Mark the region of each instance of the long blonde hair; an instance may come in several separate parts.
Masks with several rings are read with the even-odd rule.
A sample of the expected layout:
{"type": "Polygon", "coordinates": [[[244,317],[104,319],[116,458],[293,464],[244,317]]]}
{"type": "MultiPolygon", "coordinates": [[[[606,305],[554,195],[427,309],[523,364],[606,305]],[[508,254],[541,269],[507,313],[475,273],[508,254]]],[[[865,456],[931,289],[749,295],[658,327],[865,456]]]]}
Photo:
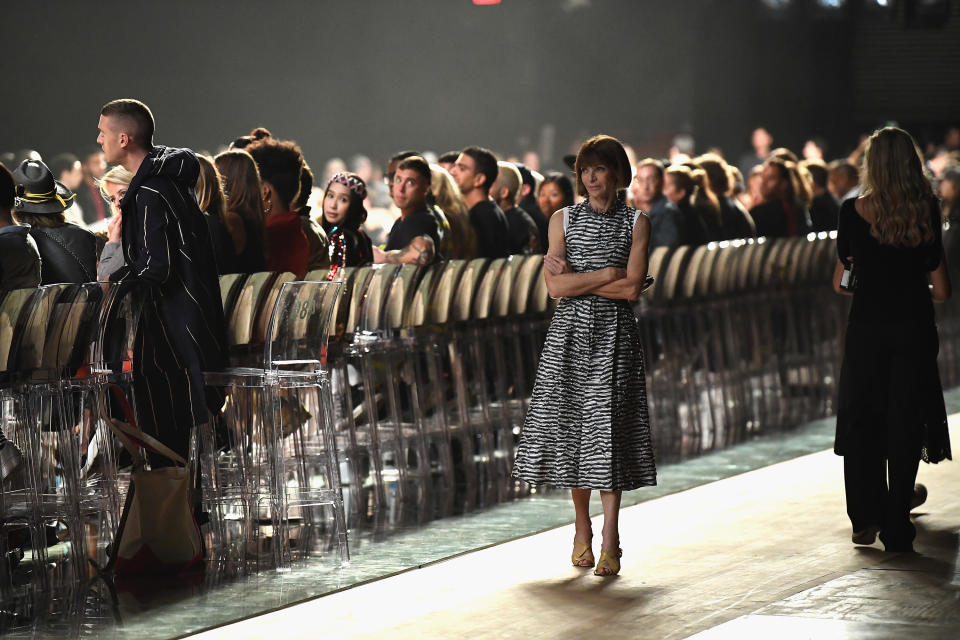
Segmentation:
{"type": "Polygon", "coordinates": [[[865,150],[861,197],[867,199],[876,218],[871,225],[871,233],[881,244],[908,247],[915,247],[933,242],[935,237],[930,209],[933,193],[930,181],[925,172],[921,153],[914,140],[906,131],[895,127],[886,127],[875,132],[870,138],[865,150]]]}
{"type": "Polygon", "coordinates": [[[444,168],[436,164],[430,164],[431,182],[430,188],[438,205],[446,216],[450,224],[452,239],[451,257],[459,259],[470,259],[478,256],[476,235],[469,219],[469,211],[464,203],[463,198],[452,177],[444,168]]]}

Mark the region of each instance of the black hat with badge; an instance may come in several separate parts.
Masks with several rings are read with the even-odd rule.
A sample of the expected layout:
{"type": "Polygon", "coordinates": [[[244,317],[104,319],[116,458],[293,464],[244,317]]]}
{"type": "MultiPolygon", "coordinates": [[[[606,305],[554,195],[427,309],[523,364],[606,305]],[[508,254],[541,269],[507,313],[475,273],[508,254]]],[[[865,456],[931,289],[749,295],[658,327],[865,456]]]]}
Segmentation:
{"type": "Polygon", "coordinates": [[[50,214],[62,212],[70,206],[76,195],[64,185],[55,179],[49,168],[40,160],[26,159],[13,172],[13,177],[16,184],[16,194],[14,206],[16,212],[42,214],[50,214]]]}

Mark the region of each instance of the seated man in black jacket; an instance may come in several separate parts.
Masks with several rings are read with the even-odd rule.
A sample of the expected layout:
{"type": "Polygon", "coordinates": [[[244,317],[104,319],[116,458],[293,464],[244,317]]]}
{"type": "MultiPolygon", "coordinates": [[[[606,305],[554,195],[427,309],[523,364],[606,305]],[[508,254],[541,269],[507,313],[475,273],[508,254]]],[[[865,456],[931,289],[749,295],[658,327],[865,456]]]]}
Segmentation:
{"type": "Polygon", "coordinates": [[[403,159],[397,164],[391,187],[391,197],[401,213],[389,233],[385,250],[373,247],[374,263],[402,263],[422,265],[430,264],[436,259],[440,242],[439,224],[436,217],[427,202],[427,195],[430,189],[431,175],[429,165],[421,156],[413,155],[403,159]]]}
{"type": "Polygon", "coordinates": [[[479,256],[491,258],[510,256],[509,230],[506,218],[502,210],[490,198],[489,192],[498,175],[498,168],[496,156],[488,150],[480,147],[472,146],[462,150],[452,169],[451,174],[462,194],[466,205],[469,209],[470,221],[476,231],[479,256]]]}
{"type": "Polygon", "coordinates": [[[97,245],[95,235],[79,226],[66,222],[64,212],[75,198],[75,194],[55,179],[49,168],[40,160],[24,160],[12,175],[17,184],[17,197],[15,205],[15,216],[18,222],[30,226],[30,234],[36,243],[42,263],[41,284],[72,283],[96,282],[97,245]]]}
{"type": "Polygon", "coordinates": [[[501,160],[498,164],[498,176],[491,189],[491,196],[504,213],[507,220],[510,237],[510,249],[512,255],[526,255],[538,252],[541,242],[539,230],[531,216],[516,202],[522,182],[521,174],[515,165],[501,160]]]}

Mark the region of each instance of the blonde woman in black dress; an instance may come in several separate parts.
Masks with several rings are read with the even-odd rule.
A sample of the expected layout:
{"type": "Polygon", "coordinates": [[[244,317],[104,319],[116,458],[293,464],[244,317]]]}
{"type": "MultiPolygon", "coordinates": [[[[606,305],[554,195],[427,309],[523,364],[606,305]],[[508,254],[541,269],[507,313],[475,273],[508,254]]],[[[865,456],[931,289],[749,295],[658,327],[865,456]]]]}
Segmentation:
{"type": "Polygon", "coordinates": [[[622,491],[656,484],[656,473],[648,419],[643,356],[636,319],[628,301],[639,298],[646,276],[650,224],[647,216],[625,204],[625,190],[631,179],[630,163],[621,144],[612,137],[597,136],[585,142],[578,153],[575,169],[578,193],[587,197],[583,202],[557,211],[549,220],[549,252],[545,258],[544,276],[551,297],[560,298],[544,346],[528,412],[523,425],[513,475],[527,482],[571,489],[576,515],[576,530],[572,560],[574,566],[589,567],[594,565],[589,501],[592,490],[600,490],[604,514],[603,540],[595,574],[603,576],[619,573],[621,556],[618,517],[622,491]]]}
{"type": "Polygon", "coordinates": [[[939,208],[923,166],[923,160],[912,136],[900,129],[888,127],[873,133],[866,146],[861,196],[844,201],[840,211],[837,244],[839,261],[834,276],[835,291],[852,295],[841,374],[835,452],[844,457],[844,475],[848,515],[852,523],[854,544],[872,545],[878,534],[887,551],[911,551],[916,531],[908,515],[914,503],[914,486],[920,459],[932,463],[951,457],[945,408],[937,364],[939,344],[933,304],[950,298],[951,284],[943,254],[939,208]]]}

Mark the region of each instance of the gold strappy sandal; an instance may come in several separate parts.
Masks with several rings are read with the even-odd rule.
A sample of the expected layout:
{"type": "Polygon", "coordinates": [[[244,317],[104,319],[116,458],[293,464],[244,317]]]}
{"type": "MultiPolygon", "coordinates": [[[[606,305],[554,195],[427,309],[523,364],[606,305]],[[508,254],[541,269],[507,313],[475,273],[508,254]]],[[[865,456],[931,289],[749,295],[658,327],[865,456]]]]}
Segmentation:
{"type": "Polygon", "coordinates": [[[615,553],[608,553],[602,549],[599,561],[594,572],[594,575],[605,577],[613,576],[618,574],[620,570],[620,559],[622,556],[622,549],[618,548],[615,553]],[[606,573],[600,573],[605,569],[606,573]]]}
{"type": "Polygon", "coordinates": [[[580,542],[574,541],[574,548],[571,558],[573,566],[583,568],[593,567],[595,563],[595,558],[592,549],[592,540],[587,542],[580,542]]]}

